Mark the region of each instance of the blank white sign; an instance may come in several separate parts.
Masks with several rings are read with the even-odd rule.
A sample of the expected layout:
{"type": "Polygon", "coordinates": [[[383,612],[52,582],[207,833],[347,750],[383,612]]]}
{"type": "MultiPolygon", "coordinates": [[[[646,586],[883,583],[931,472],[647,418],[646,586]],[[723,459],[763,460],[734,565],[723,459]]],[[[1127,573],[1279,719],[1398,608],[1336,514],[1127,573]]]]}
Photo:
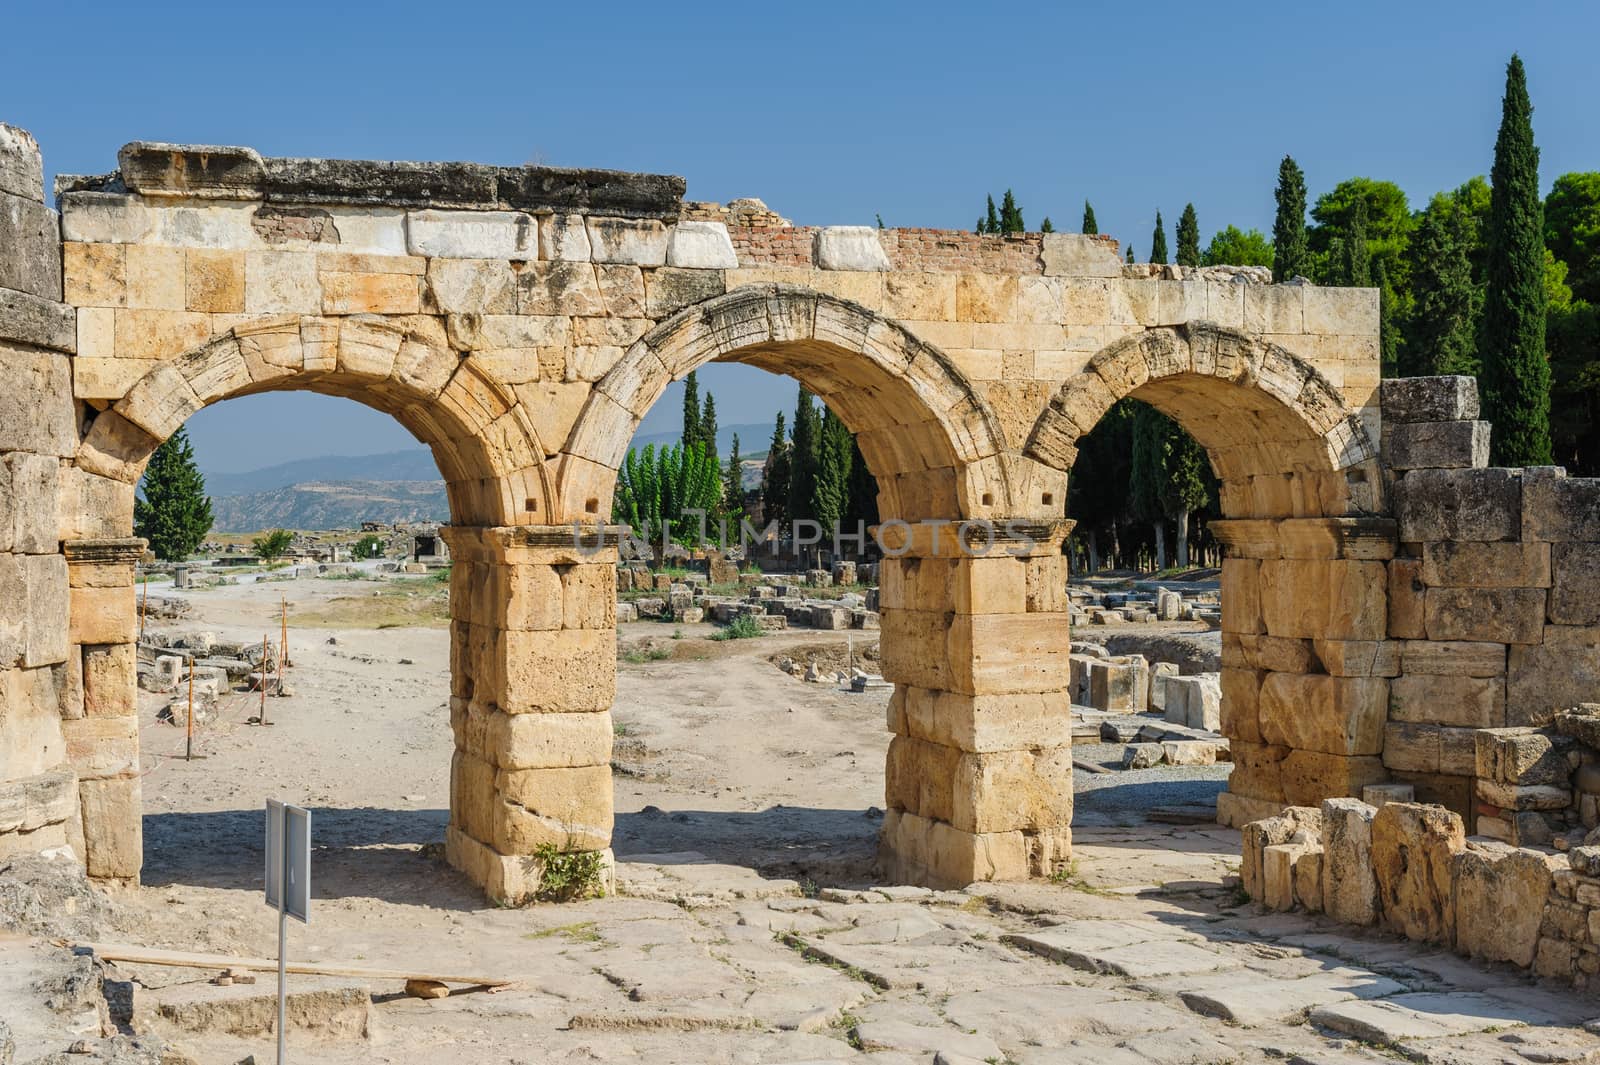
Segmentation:
{"type": "Polygon", "coordinates": [[[265,878],[265,898],[267,905],[305,923],[309,923],[310,877],[310,810],[267,799],[266,804],[265,878]]]}

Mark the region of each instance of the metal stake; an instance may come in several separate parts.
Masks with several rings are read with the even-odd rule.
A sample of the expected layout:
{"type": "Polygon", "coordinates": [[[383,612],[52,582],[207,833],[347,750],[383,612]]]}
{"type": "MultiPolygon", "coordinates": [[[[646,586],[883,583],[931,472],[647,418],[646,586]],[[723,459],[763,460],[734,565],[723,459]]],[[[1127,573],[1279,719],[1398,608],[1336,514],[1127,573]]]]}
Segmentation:
{"type": "Polygon", "coordinates": [[[267,725],[266,698],[267,674],[268,666],[267,657],[268,641],[264,633],[262,644],[262,653],[260,679],[260,710],[259,717],[261,725],[267,725]]]}
{"type": "Polygon", "coordinates": [[[186,723],[186,761],[192,761],[193,757],[194,696],[194,660],[192,656],[188,659],[189,670],[188,683],[188,709],[186,723]]]}
{"type": "Polygon", "coordinates": [[[285,1065],[286,1016],[286,947],[287,909],[280,889],[278,953],[277,1055],[278,1065],[285,1065]]]}

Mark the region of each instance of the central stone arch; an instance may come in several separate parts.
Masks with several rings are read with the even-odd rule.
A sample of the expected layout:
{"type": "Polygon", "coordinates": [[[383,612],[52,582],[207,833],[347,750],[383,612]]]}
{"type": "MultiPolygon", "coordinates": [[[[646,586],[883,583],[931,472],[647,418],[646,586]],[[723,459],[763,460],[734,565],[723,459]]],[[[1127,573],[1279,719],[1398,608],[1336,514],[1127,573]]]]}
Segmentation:
{"type": "Polygon", "coordinates": [[[1079,440],[1121,398],[1144,400],[1178,422],[1205,448],[1221,484],[1222,519],[1209,525],[1226,550],[1222,571],[1222,730],[1230,741],[1234,766],[1228,792],[1219,798],[1219,820],[1237,825],[1284,804],[1315,805],[1328,796],[1359,795],[1363,785],[1388,779],[1381,761],[1390,677],[1400,671],[1393,644],[1387,642],[1388,560],[1396,555],[1396,523],[1386,516],[1380,455],[1362,413],[1349,410],[1327,377],[1277,344],[1203,321],[1131,335],[1101,351],[1062,386],[1033,426],[1026,454],[1055,470],[1071,471],[1079,440]]]}

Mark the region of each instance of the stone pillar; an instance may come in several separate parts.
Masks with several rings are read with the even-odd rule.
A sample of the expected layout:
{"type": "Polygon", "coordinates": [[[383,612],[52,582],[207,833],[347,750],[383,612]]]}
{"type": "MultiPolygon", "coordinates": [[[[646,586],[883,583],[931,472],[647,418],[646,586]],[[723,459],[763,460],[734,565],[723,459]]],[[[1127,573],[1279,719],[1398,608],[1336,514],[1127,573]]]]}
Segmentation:
{"type": "Polygon", "coordinates": [[[81,702],[68,643],[67,567],[61,553],[59,520],[68,461],[78,447],[70,360],[76,341],[74,310],[63,302],[60,236],[56,213],[45,204],[41,156],[32,137],[25,131],[0,123],[0,379],[5,383],[0,392],[0,856],[71,846],[81,854],[77,782],[68,765],[62,722],[81,702]]]}
{"type": "Polygon", "coordinates": [[[142,806],[137,709],[137,615],[134,566],[144,553],[146,541],[136,538],[68,540],[64,544],[70,590],[69,663],[77,679],[77,699],[62,724],[68,757],[79,781],[86,866],[91,876],[136,883],[142,863],[142,806]]]}
{"type": "Polygon", "coordinates": [[[879,566],[883,675],[897,685],[888,710],[892,739],[886,766],[886,813],[880,858],[889,879],[941,887],[1050,874],[1070,859],[1072,780],[1067,564],[1060,545],[1072,522],[906,524],[886,523],[879,532],[888,556],[879,566]]]}
{"type": "Polygon", "coordinates": [[[542,874],[541,848],[561,851],[608,851],[613,823],[611,706],[615,692],[615,611],[617,551],[615,537],[587,531],[578,539],[572,526],[450,527],[440,529],[451,553],[452,675],[451,719],[457,747],[452,763],[451,820],[447,835],[447,857],[497,901],[516,905],[535,898],[542,874]]]}

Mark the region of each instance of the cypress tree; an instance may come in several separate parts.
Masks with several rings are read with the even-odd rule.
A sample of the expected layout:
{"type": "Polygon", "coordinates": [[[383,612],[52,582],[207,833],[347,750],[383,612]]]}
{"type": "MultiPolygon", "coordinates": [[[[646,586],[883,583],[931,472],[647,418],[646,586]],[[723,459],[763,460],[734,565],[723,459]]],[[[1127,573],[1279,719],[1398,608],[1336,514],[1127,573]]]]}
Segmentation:
{"type": "Polygon", "coordinates": [[[1128,264],[1135,264],[1135,255],[1133,246],[1130,242],[1126,249],[1125,259],[1128,264]]]}
{"type": "Polygon", "coordinates": [[[1483,355],[1484,417],[1492,422],[1491,459],[1498,466],[1548,465],[1553,461],[1549,421],[1551,373],[1545,352],[1546,303],[1542,205],[1538,184],[1538,154],[1531,123],[1532,110],[1522,61],[1515,53],[1508,64],[1502,116],[1492,165],[1483,355]]]}
{"type": "Polygon", "coordinates": [[[1405,375],[1474,374],[1478,373],[1475,322],[1479,294],[1473,278],[1471,248],[1474,241],[1472,223],[1455,195],[1436,195],[1421,216],[1408,248],[1414,305],[1409,324],[1405,375]]]}
{"type": "Polygon", "coordinates": [[[1026,231],[1022,213],[1015,200],[1012,192],[1009,188],[1004,192],[1000,216],[1000,233],[1020,233],[1026,231]]]}
{"type": "Polygon", "coordinates": [[[1094,210],[1090,202],[1086,198],[1085,202],[1081,227],[1082,234],[1094,235],[1099,233],[1094,210]]]}
{"type": "Polygon", "coordinates": [[[141,482],[141,497],[134,500],[135,534],[149,541],[150,549],[161,559],[175,562],[184,560],[198,548],[213,525],[214,518],[211,503],[184,427],[180,428],[153,452],[141,482]]]}
{"type": "Polygon", "coordinates": [[[729,460],[724,473],[722,512],[728,517],[731,526],[736,527],[744,512],[744,495],[738,434],[732,436],[729,460]]]}
{"type": "Polygon", "coordinates": [[[788,515],[791,470],[789,442],[786,435],[784,413],[777,413],[775,426],[763,472],[762,495],[762,515],[764,523],[784,522],[788,515]]]}
{"type": "Polygon", "coordinates": [[[1177,247],[1176,261],[1179,266],[1199,267],[1201,256],[1197,215],[1192,203],[1187,203],[1181,215],[1176,231],[1177,247]]]}
{"type": "Polygon", "coordinates": [[[996,234],[1001,233],[1001,221],[991,194],[986,197],[987,202],[983,233],[996,234]]]}
{"type": "Polygon", "coordinates": [[[700,426],[700,403],[696,372],[691,370],[685,379],[685,391],[683,401],[683,422],[680,441],[686,446],[702,438],[700,426]]]}
{"type": "Polygon", "coordinates": [[[1389,281],[1385,261],[1380,258],[1372,263],[1372,286],[1379,290],[1380,337],[1380,370],[1383,377],[1393,377],[1398,375],[1399,343],[1400,337],[1394,311],[1396,295],[1389,281]]]}
{"type": "Polygon", "coordinates": [[[1276,214],[1273,230],[1273,277],[1275,281],[1286,282],[1297,276],[1304,276],[1308,269],[1305,223],[1306,203],[1306,187],[1303,174],[1291,156],[1286,155],[1280,164],[1279,179],[1275,194],[1276,214]]]}
{"type": "Polygon", "coordinates": [[[718,446],[717,442],[718,428],[714,397],[708,390],[705,397],[703,411],[699,423],[699,438],[705,446],[706,455],[715,457],[718,453],[718,446]]]}
{"type": "Polygon", "coordinates": [[[1041,224],[1040,229],[1040,233],[1054,233],[1055,229],[1049,216],[1045,216],[1041,224]]]}
{"type": "Polygon", "coordinates": [[[851,457],[848,502],[844,517],[845,531],[854,535],[858,523],[869,527],[878,523],[877,488],[876,482],[867,465],[856,438],[851,435],[851,457]]]}
{"type": "Polygon", "coordinates": [[[817,474],[820,439],[820,419],[814,406],[812,394],[801,384],[794,421],[790,454],[790,484],[788,514],[791,521],[816,518],[812,506],[812,498],[817,474]]]}
{"type": "Polygon", "coordinates": [[[812,493],[812,512],[816,521],[821,524],[826,538],[839,526],[848,505],[852,440],[847,429],[830,408],[824,407],[819,434],[818,459],[812,493]]]}
{"type": "Polygon", "coordinates": [[[1153,264],[1166,264],[1168,260],[1168,254],[1167,243],[1161,214],[1158,209],[1156,217],[1150,256],[1148,261],[1153,264]]]}

